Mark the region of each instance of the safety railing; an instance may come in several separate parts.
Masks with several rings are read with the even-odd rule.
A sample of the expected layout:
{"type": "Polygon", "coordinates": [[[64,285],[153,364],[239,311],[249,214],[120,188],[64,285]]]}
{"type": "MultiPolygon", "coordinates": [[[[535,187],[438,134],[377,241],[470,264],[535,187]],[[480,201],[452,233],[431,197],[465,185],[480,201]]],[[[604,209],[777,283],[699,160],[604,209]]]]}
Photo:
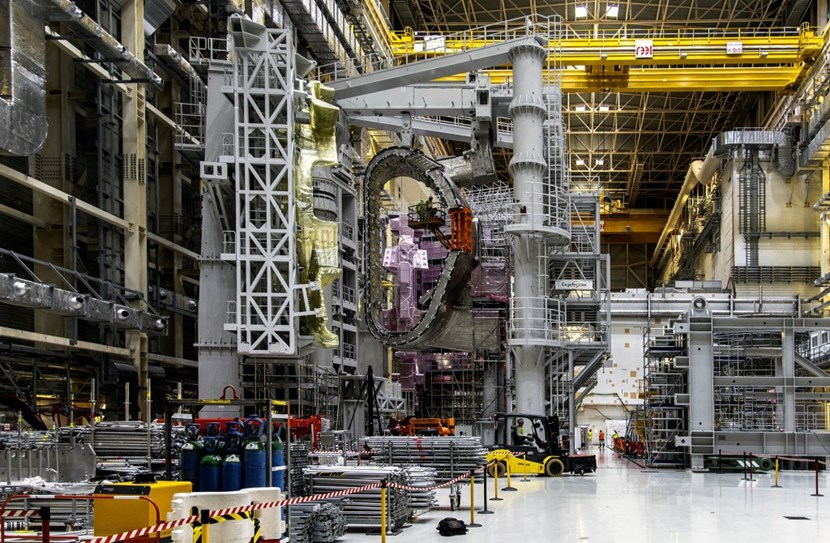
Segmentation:
{"type": "Polygon", "coordinates": [[[188,43],[189,57],[190,64],[198,64],[207,63],[211,61],[224,61],[228,60],[229,50],[228,38],[209,38],[205,37],[191,36],[188,43]]]}
{"type": "Polygon", "coordinates": [[[223,248],[222,250],[223,254],[235,254],[236,248],[236,231],[231,230],[223,231],[223,248]]]}
{"type": "Polygon", "coordinates": [[[564,321],[566,307],[564,302],[557,299],[538,297],[513,297],[510,301],[509,341],[510,345],[523,345],[556,346],[561,342],[561,328],[564,321]]]}

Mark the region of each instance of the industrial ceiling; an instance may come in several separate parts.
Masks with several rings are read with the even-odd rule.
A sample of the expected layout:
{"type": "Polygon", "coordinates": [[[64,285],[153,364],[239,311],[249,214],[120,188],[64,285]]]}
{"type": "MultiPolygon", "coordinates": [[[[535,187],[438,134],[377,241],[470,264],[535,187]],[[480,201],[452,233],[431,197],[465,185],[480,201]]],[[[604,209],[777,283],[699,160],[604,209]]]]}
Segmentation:
{"type": "MultiPolygon", "coordinates": [[[[657,87],[646,92],[609,92],[569,93],[563,99],[569,136],[570,166],[574,178],[586,177],[599,181],[604,195],[630,208],[670,208],[691,161],[705,154],[712,137],[723,131],[740,126],[756,125],[764,121],[755,114],[762,92],[660,92],[657,87]]],[[[615,35],[647,32],[666,33],[675,29],[776,29],[800,24],[812,2],[799,0],[789,1],[745,0],[663,0],[638,2],[609,0],[550,2],[503,0],[390,0],[393,26],[401,29],[408,26],[419,33],[450,33],[537,13],[541,15],[558,15],[564,18],[568,36],[615,35]]],[[[508,154],[497,156],[498,167],[505,172],[508,154]]]]}

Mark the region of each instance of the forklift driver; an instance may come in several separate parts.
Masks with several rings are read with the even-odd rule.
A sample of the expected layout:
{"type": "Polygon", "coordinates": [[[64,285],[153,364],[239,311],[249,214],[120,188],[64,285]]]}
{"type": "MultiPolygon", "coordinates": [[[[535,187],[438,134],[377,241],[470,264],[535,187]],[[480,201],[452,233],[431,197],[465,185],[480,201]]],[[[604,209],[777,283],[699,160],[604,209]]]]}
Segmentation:
{"type": "Polygon", "coordinates": [[[527,431],[524,427],[524,419],[519,418],[516,423],[513,429],[513,438],[515,446],[521,446],[525,445],[532,444],[532,440],[527,431]]]}

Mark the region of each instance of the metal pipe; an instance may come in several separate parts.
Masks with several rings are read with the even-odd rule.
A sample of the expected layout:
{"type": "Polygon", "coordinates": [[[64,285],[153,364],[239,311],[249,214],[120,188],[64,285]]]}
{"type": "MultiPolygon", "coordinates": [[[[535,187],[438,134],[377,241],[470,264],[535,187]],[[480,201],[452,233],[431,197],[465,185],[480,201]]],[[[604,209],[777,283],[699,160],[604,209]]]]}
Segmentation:
{"type": "Polygon", "coordinates": [[[163,89],[164,83],[161,77],[145,64],[132,52],[81,10],[70,0],[50,0],[49,5],[52,9],[47,11],[47,20],[66,21],[78,31],[92,40],[88,43],[107,58],[117,58],[120,68],[131,77],[141,82],[147,82],[151,83],[160,89],[163,89]]]}

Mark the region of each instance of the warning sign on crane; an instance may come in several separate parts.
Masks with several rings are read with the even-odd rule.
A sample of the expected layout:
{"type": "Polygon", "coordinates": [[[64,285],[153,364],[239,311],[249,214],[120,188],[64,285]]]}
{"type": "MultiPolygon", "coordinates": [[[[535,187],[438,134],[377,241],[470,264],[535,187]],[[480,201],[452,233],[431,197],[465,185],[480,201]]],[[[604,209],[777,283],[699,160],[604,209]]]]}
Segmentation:
{"type": "Polygon", "coordinates": [[[653,40],[649,39],[636,39],[635,42],[635,58],[640,59],[648,59],[653,58],[654,51],[653,46],[653,40]]]}

